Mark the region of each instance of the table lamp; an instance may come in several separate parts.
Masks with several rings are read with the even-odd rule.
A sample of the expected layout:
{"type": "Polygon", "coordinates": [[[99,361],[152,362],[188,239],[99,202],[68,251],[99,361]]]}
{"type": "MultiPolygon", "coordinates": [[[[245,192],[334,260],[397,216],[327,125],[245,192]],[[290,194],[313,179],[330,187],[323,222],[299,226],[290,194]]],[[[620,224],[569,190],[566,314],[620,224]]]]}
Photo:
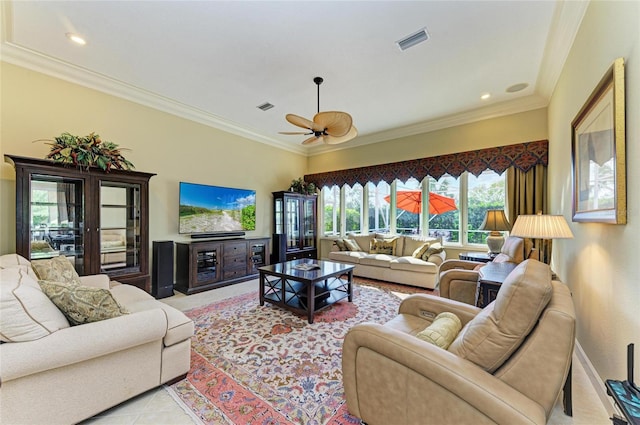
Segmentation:
{"type": "Polygon", "coordinates": [[[544,262],[545,264],[549,264],[550,258],[547,258],[546,250],[544,248],[544,244],[548,241],[554,239],[564,239],[573,238],[573,235],[563,215],[544,215],[540,213],[533,215],[519,215],[516,220],[511,230],[510,235],[524,238],[539,239],[542,241],[538,254],[539,260],[544,262]]]}
{"type": "Polygon", "coordinates": [[[491,230],[490,234],[486,237],[486,242],[489,248],[490,257],[499,254],[505,240],[501,231],[507,231],[511,229],[511,226],[508,221],[503,210],[487,210],[485,216],[484,220],[478,230],[491,230]]]}

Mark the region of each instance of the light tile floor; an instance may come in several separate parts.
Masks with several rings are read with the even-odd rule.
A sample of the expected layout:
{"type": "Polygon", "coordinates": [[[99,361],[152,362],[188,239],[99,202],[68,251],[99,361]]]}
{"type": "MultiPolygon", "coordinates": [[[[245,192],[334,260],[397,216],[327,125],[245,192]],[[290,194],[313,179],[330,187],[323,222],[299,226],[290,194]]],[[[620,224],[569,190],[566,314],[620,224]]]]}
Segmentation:
{"type": "MultiPolygon", "coordinates": [[[[149,391],[83,422],[84,425],[92,424],[125,425],[190,425],[199,423],[183,410],[163,386],[149,391]]],[[[566,416],[563,411],[561,400],[555,406],[548,423],[552,425],[605,425],[611,423],[606,409],[590,381],[584,368],[579,359],[574,354],[573,365],[573,417],[566,416]]],[[[172,297],[160,300],[183,311],[236,295],[258,289],[257,279],[240,284],[233,285],[188,296],[178,293],[172,297]]]]}

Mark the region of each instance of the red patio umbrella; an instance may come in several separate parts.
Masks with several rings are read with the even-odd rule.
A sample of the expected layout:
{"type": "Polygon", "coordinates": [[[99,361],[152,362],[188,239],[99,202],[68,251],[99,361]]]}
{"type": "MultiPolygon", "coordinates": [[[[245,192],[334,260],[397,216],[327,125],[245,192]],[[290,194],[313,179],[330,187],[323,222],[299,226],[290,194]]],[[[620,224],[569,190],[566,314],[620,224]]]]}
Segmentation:
{"type": "MultiPolygon", "coordinates": [[[[416,214],[421,213],[422,199],[422,191],[418,190],[409,190],[407,191],[398,191],[396,195],[397,201],[397,207],[405,211],[416,214]]],[[[429,194],[429,211],[430,215],[442,214],[446,212],[456,210],[455,199],[431,192],[429,194]]],[[[390,194],[384,197],[385,201],[390,202],[390,194]]]]}

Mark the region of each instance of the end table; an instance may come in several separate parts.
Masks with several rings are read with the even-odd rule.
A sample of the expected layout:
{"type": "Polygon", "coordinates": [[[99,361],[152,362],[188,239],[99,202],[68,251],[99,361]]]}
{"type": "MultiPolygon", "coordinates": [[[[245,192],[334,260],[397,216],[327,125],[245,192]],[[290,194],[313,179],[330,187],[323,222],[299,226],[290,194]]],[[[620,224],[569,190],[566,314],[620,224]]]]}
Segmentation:
{"type": "Polygon", "coordinates": [[[463,252],[459,253],[459,259],[463,260],[481,262],[487,263],[492,261],[493,258],[487,253],[485,252],[463,252]]]}
{"type": "Polygon", "coordinates": [[[493,301],[496,297],[501,285],[509,274],[516,268],[517,264],[508,262],[498,263],[491,262],[480,268],[479,273],[478,287],[476,294],[476,306],[483,308],[493,301]]]}

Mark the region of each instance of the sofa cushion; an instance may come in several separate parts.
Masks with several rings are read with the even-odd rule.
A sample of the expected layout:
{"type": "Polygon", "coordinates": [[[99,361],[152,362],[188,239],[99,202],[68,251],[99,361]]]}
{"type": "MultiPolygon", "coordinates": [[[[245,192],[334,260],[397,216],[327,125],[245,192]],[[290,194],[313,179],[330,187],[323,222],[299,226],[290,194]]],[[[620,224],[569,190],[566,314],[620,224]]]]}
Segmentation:
{"type": "Polygon", "coordinates": [[[475,318],[468,322],[451,345],[449,351],[476,364],[485,370],[491,373],[501,366],[518,347],[536,324],[541,313],[551,299],[552,288],[551,281],[551,272],[549,266],[535,260],[526,260],[516,267],[507,277],[501,286],[495,301],[481,311],[475,318]]]}
{"type": "Polygon", "coordinates": [[[17,254],[6,254],[1,256],[0,257],[0,269],[9,268],[18,268],[25,271],[32,279],[33,277],[34,282],[38,280],[38,276],[33,270],[29,261],[23,257],[17,254]]]}
{"type": "Polygon", "coordinates": [[[443,312],[438,314],[432,323],[422,331],[415,334],[418,338],[444,349],[448,348],[458,334],[462,326],[460,319],[453,313],[448,312],[443,312]]]}
{"type": "Polygon", "coordinates": [[[403,270],[415,272],[420,272],[434,274],[438,273],[438,266],[434,263],[425,261],[411,256],[404,256],[393,259],[390,263],[389,268],[397,270],[403,270]]]}
{"type": "Polygon", "coordinates": [[[329,253],[329,258],[338,262],[354,264],[359,264],[361,258],[367,255],[367,253],[359,251],[333,251],[329,253]]]}
{"type": "Polygon", "coordinates": [[[0,269],[0,340],[4,342],[23,342],[30,341],[44,337],[64,328],[68,328],[69,324],[65,317],[41,290],[36,280],[22,267],[8,267],[0,269]]]}
{"type": "Polygon", "coordinates": [[[391,255],[385,254],[367,254],[359,259],[359,264],[379,267],[390,268],[390,263],[395,257],[391,255]]]}
{"type": "Polygon", "coordinates": [[[358,251],[369,252],[370,242],[374,237],[374,235],[369,234],[363,235],[349,234],[347,239],[344,240],[346,241],[350,239],[356,242],[359,247],[358,251]]]}
{"type": "Polygon", "coordinates": [[[95,322],[123,315],[129,313],[113,297],[110,291],[106,289],[96,288],[68,283],[40,280],[39,283],[42,289],[45,293],[62,312],[67,318],[72,325],[79,325],[87,323],[95,322]]]}
{"type": "Polygon", "coordinates": [[[122,284],[113,286],[112,291],[113,296],[119,303],[127,308],[132,313],[159,308],[165,312],[167,319],[167,332],[163,341],[165,346],[170,346],[190,338],[194,332],[194,325],[193,321],[180,311],[162,302],[155,299],[147,293],[134,286],[122,284]]]}
{"type": "Polygon", "coordinates": [[[48,259],[32,260],[31,265],[37,275],[39,280],[43,280],[57,282],[81,285],[81,282],[78,274],[70,261],[64,256],[59,256],[48,259]]]}

